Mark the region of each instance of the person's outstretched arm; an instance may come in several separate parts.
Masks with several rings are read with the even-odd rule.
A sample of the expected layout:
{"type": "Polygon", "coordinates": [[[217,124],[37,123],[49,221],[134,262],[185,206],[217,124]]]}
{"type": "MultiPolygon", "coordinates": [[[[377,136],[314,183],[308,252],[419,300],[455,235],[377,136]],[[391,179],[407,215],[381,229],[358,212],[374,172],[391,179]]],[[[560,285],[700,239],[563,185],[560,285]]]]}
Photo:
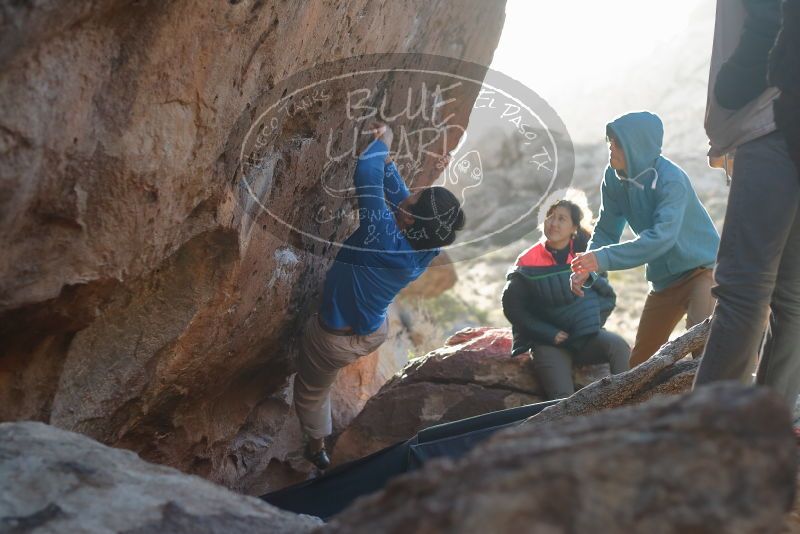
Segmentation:
{"type": "Polygon", "coordinates": [[[595,255],[599,271],[622,270],[636,267],[647,263],[661,256],[673,247],[677,239],[683,219],[689,196],[686,185],[678,181],[666,183],[657,189],[658,199],[653,218],[654,222],[653,226],[644,231],[634,239],[621,243],[604,246],[592,251],[595,255]]]}
{"type": "Polygon", "coordinates": [[[384,164],[384,175],[383,190],[387,203],[393,212],[396,213],[398,205],[409,196],[410,192],[400,174],[395,163],[391,160],[384,164]]]}
{"type": "Polygon", "coordinates": [[[359,157],[354,176],[355,193],[358,202],[360,227],[371,222],[380,221],[388,211],[384,195],[384,161],[388,154],[388,147],[381,139],[375,139],[359,157]]]}
{"type": "MultiPolygon", "coordinates": [[[[388,209],[384,195],[384,161],[388,154],[388,147],[382,140],[378,139],[370,143],[368,147],[359,157],[354,176],[355,193],[357,198],[359,226],[348,239],[349,246],[369,250],[379,251],[387,249],[396,237],[397,227],[392,212],[388,209]]],[[[367,261],[367,256],[359,256],[362,260],[367,261]]]]}

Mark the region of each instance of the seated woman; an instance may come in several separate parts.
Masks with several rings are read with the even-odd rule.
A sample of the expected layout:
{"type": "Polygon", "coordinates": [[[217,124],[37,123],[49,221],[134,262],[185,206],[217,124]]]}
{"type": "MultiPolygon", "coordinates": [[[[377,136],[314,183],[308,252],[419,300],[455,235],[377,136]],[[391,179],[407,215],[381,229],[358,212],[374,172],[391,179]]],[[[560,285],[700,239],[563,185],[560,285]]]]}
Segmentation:
{"type": "Polygon", "coordinates": [[[591,233],[579,226],[584,215],[579,206],[568,200],[561,200],[549,207],[544,223],[544,239],[521,254],[508,272],[502,298],[504,314],[512,325],[513,339],[512,357],[532,349],[534,368],[548,399],[564,398],[574,393],[572,365],[609,363],[612,375],[628,370],[630,348],[622,337],[602,328],[615,305],[616,295],[605,277],[593,275],[584,287],[584,297],[577,297],[570,289],[570,263],[576,253],[585,251],[591,233]]]}

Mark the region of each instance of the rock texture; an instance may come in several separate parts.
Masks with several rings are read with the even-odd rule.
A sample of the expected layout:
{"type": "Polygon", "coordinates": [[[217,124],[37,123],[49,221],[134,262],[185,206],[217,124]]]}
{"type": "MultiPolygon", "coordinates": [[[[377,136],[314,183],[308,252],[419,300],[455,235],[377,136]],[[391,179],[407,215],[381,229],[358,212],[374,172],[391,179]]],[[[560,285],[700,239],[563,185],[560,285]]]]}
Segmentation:
{"type": "Polygon", "coordinates": [[[110,448],[81,435],[36,422],[0,423],[0,531],[11,533],[33,532],[50,533],[60,532],[149,534],[164,533],[207,534],[240,532],[267,533],[308,533],[322,522],[318,519],[282,511],[256,498],[240,495],[195,476],[186,475],[174,469],[144,462],[132,452],[110,448]]]}
{"type": "MultiPolygon", "coordinates": [[[[150,2],[100,0],[92,2],[12,2],[0,7],[0,291],[0,420],[36,419],[88,435],[104,443],[135,450],[145,458],[218,481],[232,488],[260,493],[300,475],[292,458],[300,446],[289,405],[294,340],[320,293],[320,284],[335,251],[280,233],[273,220],[244,210],[236,172],[243,129],[257,112],[263,95],[291,75],[318,63],[374,52],[419,52],[449,55],[488,65],[502,26],[503,2],[282,2],[257,0],[150,2]]],[[[269,209],[286,219],[308,217],[319,198],[318,181],[324,162],[320,130],[351,127],[343,111],[296,116],[281,123],[271,148],[275,165],[260,176],[270,184],[269,209]]],[[[328,177],[334,185],[347,187],[353,165],[336,168],[328,177]]],[[[389,77],[378,80],[390,96],[401,97],[403,86],[389,77]]],[[[352,229],[342,223],[327,230],[338,240],[352,229]]],[[[458,113],[465,119],[471,103],[463,99],[458,113]]]]}
{"type": "MultiPolygon", "coordinates": [[[[465,329],[451,336],[443,346],[410,363],[396,376],[386,383],[338,438],[334,450],[333,463],[341,463],[365,456],[389,445],[409,438],[424,428],[489,412],[542,401],[544,393],[537,381],[530,356],[526,354],[511,358],[512,336],[509,328],[478,327],[465,329]]],[[[574,378],[577,385],[585,385],[609,373],[608,365],[576,368],[574,378]]]]}
{"type": "Polygon", "coordinates": [[[527,424],[503,431],[456,463],[436,460],[420,471],[397,479],[377,494],[358,500],[318,532],[398,532],[593,532],[616,533],[644,532],[663,533],[708,532],[760,533],[780,532],[794,496],[797,455],[789,411],[782,400],[764,388],[746,388],[731,384],[700,389],[690,395],[663,398],[641,405],[602,412],[591,416],[566,419],[543,426],[527,424]]]}

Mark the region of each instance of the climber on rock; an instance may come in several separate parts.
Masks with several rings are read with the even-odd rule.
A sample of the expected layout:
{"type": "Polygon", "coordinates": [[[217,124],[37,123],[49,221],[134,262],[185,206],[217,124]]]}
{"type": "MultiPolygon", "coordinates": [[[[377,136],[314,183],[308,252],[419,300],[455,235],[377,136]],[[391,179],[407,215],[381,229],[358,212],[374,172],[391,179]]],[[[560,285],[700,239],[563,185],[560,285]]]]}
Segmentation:
{"type": "Polygon", "coordinates": [[[582,297],[573,296],[570,286],[570,262],[577,253],[585,251],[590,235],[589,231],[582,227],[583,212],[578,205],[568,200],[560,200],[548,208],[543,226],[544,238],[519,256],[507,275],[507,282],[502,295],[503,311],[512,326],[513,342],[512,357],[532,349],[533,366],[538,379],[548,399],[568,398],[575,390],[572,375],[573,365],[608,363],[612,374],[628,371],[630,348],[622,337],[602,328],[615,306],[616,295],[605,277],[597,276],[584,287],[582,297]]]}
{"type": "Polygon", "coordinates": [[[368,126],[367,133],[372,136],[370,144],[359,156],[354,176],[355,190],[358,201],[359,227],[345,241],[326,277],[320,309],[309,320],[302,333],[294,383],[294,401],[296,411],[307,440],[304,457],[320,469],[328,467],[330,460],[325,448],[325,438],[332,433],[330,390],[339,369],[376,350],[386,340],[388,331],[387,309],[400,290],[422,274],[441,248],[454,243],[456,232],[464,227],[465,216],[455,195],[443,187],[427,187],[413,193],[409,191],[390,156],[393,133],[386,123],[374,122],[368,126]]]}
{"type": "Polygon", "coordinates": [[[631,355],[630,366],[635,366],[650,358],[667,339],[685,313],[687,329],[706,319],[713,311],[714,299],[711,293],[712,271],[719,243],[719,235],[709,215],[698,198],[686,173],[677,165],[662,155],[663,123],[656,115],[643,111],[622,115],[607,125],[606,133],[610,148],[610,163],[606,168],[601,187],[601,209],[587,252],[578,255],[572,262],[572,290],[579,295],[583,293],[581,287],[592,272],[622,270],[646,265],[646,276],[651,288],[644,305],[631,355]],[[626,223],[636,235],[633,239],[619,242],[626,223]]]}

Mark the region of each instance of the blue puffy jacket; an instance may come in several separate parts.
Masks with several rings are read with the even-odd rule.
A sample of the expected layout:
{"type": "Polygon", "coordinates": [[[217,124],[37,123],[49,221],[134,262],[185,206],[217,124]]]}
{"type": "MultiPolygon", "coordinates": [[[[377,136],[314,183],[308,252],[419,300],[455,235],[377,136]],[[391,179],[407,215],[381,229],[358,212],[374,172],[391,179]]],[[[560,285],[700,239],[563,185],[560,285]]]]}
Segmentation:
{"type": "Polygon", "coordinates": [[[590,336],[597,333],[605,323],[616,303],[616,296],[606,277],[598,277],[591,288],[585,288],[583,298],[572,293],[570,287],[570,265],[555,265],[551,266],[517,266],[508,272],[502,297],[503,311],[512,326],[513,341],[512,356],[535,348],[537,344],[552,345],[556,335],[560,330],[570,334],[563,347],[579,351],[590,336]]]}

